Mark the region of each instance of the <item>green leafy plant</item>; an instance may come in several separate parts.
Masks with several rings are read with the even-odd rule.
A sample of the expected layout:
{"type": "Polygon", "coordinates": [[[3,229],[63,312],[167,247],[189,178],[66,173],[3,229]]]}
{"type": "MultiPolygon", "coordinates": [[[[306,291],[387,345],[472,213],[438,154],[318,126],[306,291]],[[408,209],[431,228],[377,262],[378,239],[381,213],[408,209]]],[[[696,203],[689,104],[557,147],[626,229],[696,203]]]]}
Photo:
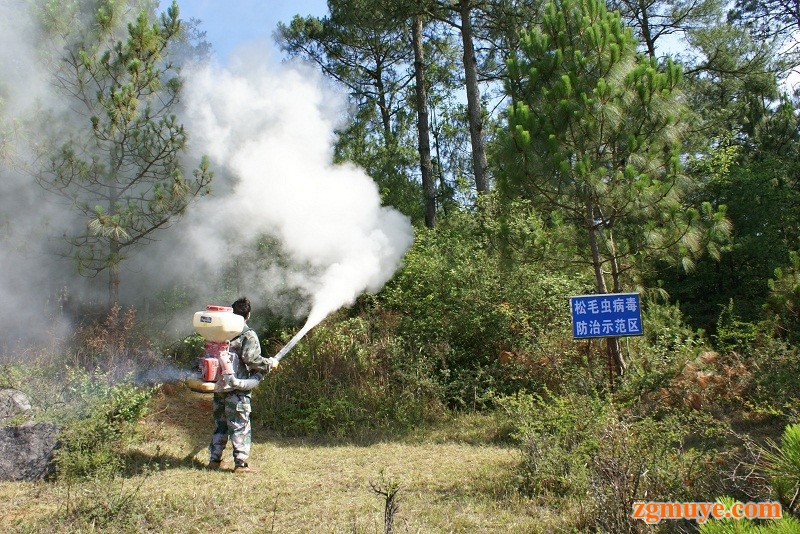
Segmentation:
{"type": "Polygon", "coordinates": [[[767,449],[762,452],[762,464],[766,473],[769,478],[769,482],[778,499],[786,510],[796,514],[800,512],[800,459],[800,424],[790,424],[785,427],[779,445],[770,439],[767,444],[767,449]]]}
{"type": "Polygon", "coordinates": [[[792,341],[798,341],[800,334],[800,253],[793,250],[790,254],[790,265],[785,268],[776,268],[775,273],[775,278],[768,282],[770,291],[765,307],[766,311],[771,315],[776,331],[780,336],[792,341]]]}
{"type": "Polygon", "coordinates": [[[603,399],[579,394],[543,396],[519,393],[496,400],[506,411],[512,428],[511,436],[521,443],[523,456],[519,471],[520,487],[527,493],[555,506],[577,501],[586,513],[571,526],[577,529],[598,529],[605,532],[637,532],[638,526],[630,514],[634,500],[697,500],[717,489],[719,476],[715,474],[722,427],[710,417],[677,415],[658,419],[637,416],[603,399]]]}
{"type": "Polygon", "coordinates": [[[75,480],[90,478],[106,479],[115,477],[125,468],[123,453],[125,447],[136,434],[136,425],[146,413],[153,391],[149,389],[141,389],[129,384],[109,386],[99,381],[79,380],[74,390],[81,397],[91,390],[91,400],[77,416],[71,417],[64,426],[60,435],[61,448],[56,452],[57,476],[62,479],[75,480]]]}
{"type": "MultiPolygon", "coordinates": [[[[785,517],[775,520],[771,520],[763,524],[758,524],[751,520],[746,518],[738,519],[731,518],[711,519],[702,524],[699,529],[700,534],[794,534],[800,531],[800,521],[792,517],[785,517]]],[[[734,505],[736,500],[730,497],[718,498],[716,502],[724,504],[726,511],[731,509],[734,505]]]]}

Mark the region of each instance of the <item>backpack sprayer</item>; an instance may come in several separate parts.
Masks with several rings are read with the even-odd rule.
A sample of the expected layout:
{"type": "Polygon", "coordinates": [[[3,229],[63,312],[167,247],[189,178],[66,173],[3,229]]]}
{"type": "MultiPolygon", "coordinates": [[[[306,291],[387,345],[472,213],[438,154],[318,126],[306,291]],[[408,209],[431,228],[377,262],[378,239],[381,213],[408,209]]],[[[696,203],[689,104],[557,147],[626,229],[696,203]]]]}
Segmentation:
{"type": "MultiPolygon", "coordinates": [[[[215,391],[216,384],[222,375],[232,376],[233,372],[233,366],[229,349],[232,340],[241,335],[245,325],[244,317],[233,313],[233,308],[224,306],[208,305],[205,311],[199,311],[194,314],[193,325],[195,332],[205,339],[203,356],[198,358],[199,374],[188,377],[185,382],[190,389],[201,392],[210,393],[215,391]]],[[[276,367],[280,361],[311,328],[314,324],[308,323],[273,357],[268,359],[276,367]]]]}
{"type": "MultiPolygon", "coordinates": [[[[230,367],[230,359],[228,355],[231,340],[241,334],[245,324],[244,317],[233,313],[232,307],[208,305],[205,311],[199,311],[194,314],[193,325],[195,332],[205,339],[204,354],[198,359],[198,363],[200,371],[199,376],[192,376],[186,379],[186,383],[190,389],[202,392],[214,392],[215,385],[223,371],[223,364],[230,367]]],[[[227,367],[224,371],[231,371],[227,367]]]]}

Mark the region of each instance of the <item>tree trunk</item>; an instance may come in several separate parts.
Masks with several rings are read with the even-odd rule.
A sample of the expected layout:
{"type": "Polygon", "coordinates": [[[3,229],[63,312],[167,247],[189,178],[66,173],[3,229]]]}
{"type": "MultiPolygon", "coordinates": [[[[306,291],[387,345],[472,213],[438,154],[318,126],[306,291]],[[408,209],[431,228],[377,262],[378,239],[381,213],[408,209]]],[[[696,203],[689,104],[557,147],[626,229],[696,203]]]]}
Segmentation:
{"type": "MultiPolygon", "coordinates": [[[[109,312],[119,301],[120,271],[120,252],[122,248],[120,241],[113,235],[109,240],[109,258],[107,267],[109,272],[108,297],[109,299],[108,304],[109,312]]],[[[119,197],[119,188],[115,185],[109,185],[109,205],[108,214],[111,219],[117,214],[117,204],[119,197]]],[[[113,167],[118,173],[120,165],[118,161],[113,163],[113,167]]]]}
{"type": "Polygon", "coordinates": [[[423,27],[421,15],[415,15],[413,23],[413,31],[414,65],[416,84],[416,101],[418,121],[418,148],[420,159],[420,165],[425,204],[425,225],[430,228],[435,227],[436,207],[435,187],[433,177],[430,144],[429,140],[430,136],[427,95],[425,84],[425,73],[423,39],[422,31],[423,27]]]}
{"type": "MultiPolygon", "coordinates": [[[[598,224],[595,223],[594,212],[594,208],[591,202],[588,202],[586,207],[587,225],[592,258],[592,264],[596,279],[597,288],[598,294],[607,294],[608,292],[603,271],[603,262],[600,253],[598,241],[598,224]]],[[[618,338],[614,337],[605,337],[609,364],[610,376],[620,376],[624,374],[627,365],[622,355],[618,338]]]]}
{"type": "Polygon", "coordinates": [[[384,134],[384,143],[387,148],[393,147],[396,143],[391,128],[391,118],[386,97],[386,90],[382,79],[383,73],[382,65],[379,62],[376,68],[376,91],[378,95],[378,103],[384,134]]]}
{"type": "Polygon", "coordinates": [[[643,0],[639,0],[639,7],[641,15],[641,28],[642,36],[646,46],[649,58],[655,58],[656,56],[655,46],[651,32],[649,20],[649,15],[647,11],[648,7],[643,0]]]}
{"type": "Polygon", "coordinates": [[[598,241],[598,225],[595,223],[594,208],[591,201],[586,204],[586,222],[589,242],[592,258],[592,264],[596,280],[596,286],[598,293],[603,294],[608,292],[602,268],[603,263],[600,253],[598,241]]]}
{"type": "Polygon", "coordinates": [[[483,126],[481,105],[477,77],[477,61],[475,55],[471,18],[471,7],[470,0],[461,0],[459,6],[461,21],[461,33],[464,51],[463,60],[464,64],[469,124],[472,150],[473,171],[475,176],[475,183],[478,194],[488,193],[488,183],[486,174],[488,165],[483,136],[483,126]]]}
{"type": "Polygon", "coordinates": [[[121,248],[118,241],[112,240],[110,244],[110,262],[108,267],[109,275],[108,294],[109,300],[108,305],[110,310],[114,305],[118,304],[119,300],[120,272],[120,265],[119,256],[121,248]]]}

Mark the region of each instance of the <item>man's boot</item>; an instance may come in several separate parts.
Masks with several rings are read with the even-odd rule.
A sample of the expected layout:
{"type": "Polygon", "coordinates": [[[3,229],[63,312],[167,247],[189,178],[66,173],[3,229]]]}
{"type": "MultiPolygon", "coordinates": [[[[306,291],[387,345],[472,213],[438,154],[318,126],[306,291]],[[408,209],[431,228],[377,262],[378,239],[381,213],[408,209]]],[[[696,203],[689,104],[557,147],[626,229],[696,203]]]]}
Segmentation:
{"type": "Polygon", "coordinates": [[[258,471],[255,467],[250,467],[247,463],[243,463],[241,464],[237,464],[234,469],[234,473],[257,473],[258,471]]]}

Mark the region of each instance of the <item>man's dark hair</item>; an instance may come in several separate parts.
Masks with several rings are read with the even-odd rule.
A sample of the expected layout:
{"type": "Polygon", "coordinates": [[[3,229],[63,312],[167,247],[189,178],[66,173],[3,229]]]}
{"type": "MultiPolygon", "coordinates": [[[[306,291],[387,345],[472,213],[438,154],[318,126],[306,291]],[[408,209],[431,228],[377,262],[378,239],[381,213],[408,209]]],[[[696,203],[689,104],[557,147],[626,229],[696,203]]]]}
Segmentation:
{"type": "Polygon", "coordinates": [[[249,300],[245,297],[241,297],[232,304],[233,312],[238,315],[247,318],[251,311],[251,305],[249,300]]]}

